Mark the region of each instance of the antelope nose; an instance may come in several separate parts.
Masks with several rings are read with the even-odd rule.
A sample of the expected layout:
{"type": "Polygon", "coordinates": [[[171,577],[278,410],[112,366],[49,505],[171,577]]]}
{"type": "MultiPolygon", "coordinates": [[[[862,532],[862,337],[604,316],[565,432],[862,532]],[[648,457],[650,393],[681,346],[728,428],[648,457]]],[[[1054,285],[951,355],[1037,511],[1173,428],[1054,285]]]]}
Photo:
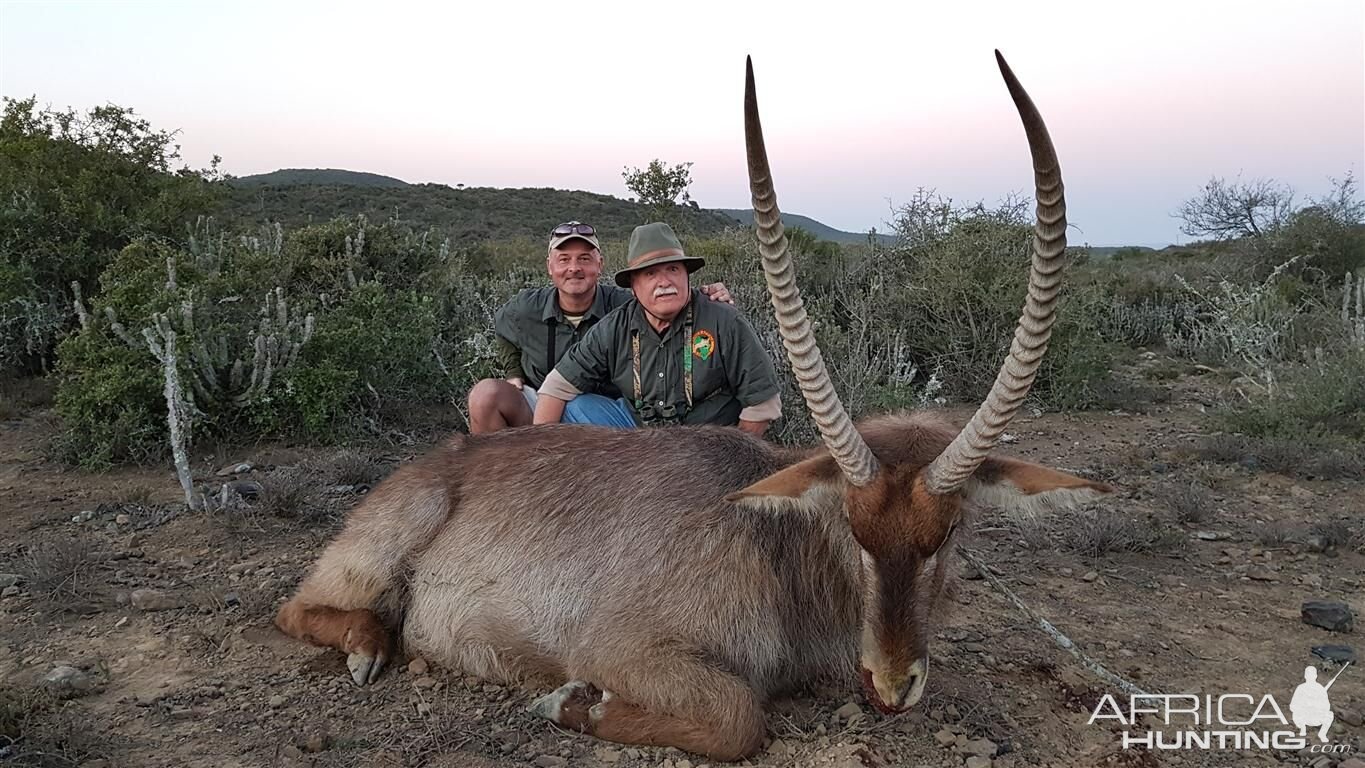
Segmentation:
{"type": "Polygon", "coordinates": [[[891,705],[897,710],[905,710],[915,705],[921,699],[927,680],[927,663],[923,658],[915,662],[909,670],[906,680],[896,693],[896,701],[891,705]]]}

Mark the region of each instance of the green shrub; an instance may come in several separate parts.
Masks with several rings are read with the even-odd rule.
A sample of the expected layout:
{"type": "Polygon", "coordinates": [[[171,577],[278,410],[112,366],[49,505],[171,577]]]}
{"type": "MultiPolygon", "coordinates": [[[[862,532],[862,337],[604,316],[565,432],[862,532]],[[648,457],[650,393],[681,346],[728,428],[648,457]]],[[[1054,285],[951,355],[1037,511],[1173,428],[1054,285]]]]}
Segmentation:
{"type": "MultiPolygon", "coordinates": [[[[249,439],[293,437],[335,442],[379,425],[385,413],[400,412],[412,404],[444,405],[473,384],[444,372],[442,358],[455,352],[444,338],[470,338],[471,327],[442,328],[438,311],[458,306],[459,298],[415,290],[428,276],[460,272],[443,246],[392,223],[374,227],[359,223],[333,222],[262,240],[197,237],[188,250],[140,240],[122,250],[101,276],[102,291],[92,302],[84,328],[60,348],[61,374],[56,404],[67,428],[61,453],[86,467],[159,456],[165,451],[165,406],[161,366],[148,351],[140,333],[162,312],[178,334],[179,374],[192,401],[192,439],[210,437],[238,442],[249,439]],[[432,270],[418,275],[394,270],[392,266],[432,270]]],[[[457,319],[466,325],[492,323],[468,314],[457,319]]],[[[476,281],[466,280],[462,287],[481,294],[476,281]]]]}
{"type": "Polygon", "coordinates": [[[1313,364],[1286,369],[1281,374],[1273,395],[1260,397],[1248,403],[1222,407],[1217,414],[1226,429],[1252,437],[1296,441],[1309,445],[1336,446],[1365,443],[1365,350],[1344,350],[1313,364]]]}

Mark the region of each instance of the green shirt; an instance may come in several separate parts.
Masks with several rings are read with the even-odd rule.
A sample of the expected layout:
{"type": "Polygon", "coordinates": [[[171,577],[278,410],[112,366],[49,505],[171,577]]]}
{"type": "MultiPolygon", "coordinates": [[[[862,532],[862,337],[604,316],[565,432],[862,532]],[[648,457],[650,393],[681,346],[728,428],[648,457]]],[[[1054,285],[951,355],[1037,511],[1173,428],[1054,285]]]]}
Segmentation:
{"type": "MultiPolygon", "coordinates": [[[[494,318],[494,328],[499,348],[499,357],[506,378],[520,378],[533,387],[539,388],[548,374],[568,350],[578,342],[588,330],[617,307],[633,299],[631,291],[616,286],[598,283],[592,305],[576,327],[567,320],[559,305],[556,288],[552,285],[538,288],[525,289],[497,311],[494,318]]],[[[618,392],[606,391],[599,393],[613,397],[619,396],[618,392]]]]}
{"type": "Polygon", "coordinates": [[[581,392],[599,392],[612,385],[624,395],[638,424],[646,423],[641,411],[675,408],[684,424],[737,425],[742,409],[765,402],[780,392],[773,363],[748,321],[731,305],[708,301],[700,291],[693,288],[689,304],[661,335],[649,324],[638,301],[632,299],[599,322],[561,360],[556,370],[581,392]],[[636,395],[633,335],[638,336],[640,394],[636,395]],[[693,403],[688,407],[685,384],[690,359],[693,403]],[[689,310],[693,313],[690,332],[686,329],[689,310]]]}

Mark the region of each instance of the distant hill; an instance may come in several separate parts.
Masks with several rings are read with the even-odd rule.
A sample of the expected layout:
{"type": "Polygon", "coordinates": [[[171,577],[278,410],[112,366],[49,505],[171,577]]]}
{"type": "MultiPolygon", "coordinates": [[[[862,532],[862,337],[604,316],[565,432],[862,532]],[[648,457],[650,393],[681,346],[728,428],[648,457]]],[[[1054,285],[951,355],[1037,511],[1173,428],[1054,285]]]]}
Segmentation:
{"type": "MultiPolygon", "coordinates": [[[[782,217],[783,227],[801,227],[819,239],[842,243],[867,243],[867,233],[855,233],[838,230],[806,216],[783,212],[782,217]]],[[[746,226],[753,226],[753,209],[713,209],[718,213],[722,214],[746,226]]],[[[887,234],[877,234],[878,240],[885,245],[895,241],[895,236],[887,234]]]]}
{"type": "MultiPolygon", "coordinates": [[[[289,183],[271,183],[258,180],[275,174],[263,174],[243,185],[240,179],[229,183],[217,216],[227,226],[248,226],[277,221],[290,228],[363,214],[373,222],[396,218],[420,227],[435,229],[455,241],[474,242],[522,237],[544,238],[556,224],[575,219],[593,224],[607,239],[625,241],[634,227],[646,222],[650,215],[643,205],[607,195],[547,188],[454,188],[440,184],[406,184],[397,180],[387,185],[342,182],[320,183],[312,172],[304,172],[314,180],[289,183]]],[[[702,235],[714,234],[736,224],[729,216],[684,206],[680,211],[686,232],[702,235]]],[[[339,180],[359,177],[388,178],[339,170],[339,180]]]]}
{"type": "Polygon", "coordinates": [[[396,178],[377,174],[337,169],[282,169],[271,172],[234,178],[228,183],[239,186],[250,186],[327,185],[347,185],[352,186],[389,188],[409,186],[408,183],[396,178]]]}

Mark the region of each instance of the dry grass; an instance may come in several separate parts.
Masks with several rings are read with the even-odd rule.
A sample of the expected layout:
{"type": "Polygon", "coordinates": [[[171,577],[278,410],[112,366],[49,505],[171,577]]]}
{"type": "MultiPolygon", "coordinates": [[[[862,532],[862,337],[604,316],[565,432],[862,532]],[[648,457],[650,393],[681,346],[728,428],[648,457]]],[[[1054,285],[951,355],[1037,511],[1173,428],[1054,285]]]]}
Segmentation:
{"type": "Polygon", "coordinates": [[[1213,494],[1207,486],[1197,481],[1190,480],[1169,483],[1158,490],[1156,495],[1172,512],[1177,521],[1183,523],[1199,523],[1208,519],[1213,511],[1213,494]]]}
{"type": "Polygon", "coordinates": [[[1098,559],[1111,554],[1128,553],[1166,554],[1178,551],[1185,546],[1185,540],[1180,531],[1163,525],[1153,519],[1136,519],[1117,510],[1102,508],[1097,510],[1068,515],[1019,519],[1010,522],[1022,545],[1036,552],[1063,551],[1091,559],[1098,559]]]}
{"type": "Polygon", "coordinates": [[[61,611],[84,612],[95,608],[102,597],[101,582],[94,573],[103,559],[88,539],[77,536],[43,543],[30,548],[25,554],[23,565],[32,594],[52,609],[61,611]]]}
{"type": "Polygon", "coordinates": [[[353,449],[344,449],[326,460],[317,462],[315,468],[326,480],[329,485],[339,485],[373,487],[388,473],[388,468],[361,452],[353,449]]]}
{"type": "Polygon", "coordinates": [[[88,718],[82,715],[78,707],[64,706],[45,691],[6,685],[0,688],[0,763],[18,768],[73,768],[93,759],[106,756],[107,740],[91,730],[88,718]]]}

